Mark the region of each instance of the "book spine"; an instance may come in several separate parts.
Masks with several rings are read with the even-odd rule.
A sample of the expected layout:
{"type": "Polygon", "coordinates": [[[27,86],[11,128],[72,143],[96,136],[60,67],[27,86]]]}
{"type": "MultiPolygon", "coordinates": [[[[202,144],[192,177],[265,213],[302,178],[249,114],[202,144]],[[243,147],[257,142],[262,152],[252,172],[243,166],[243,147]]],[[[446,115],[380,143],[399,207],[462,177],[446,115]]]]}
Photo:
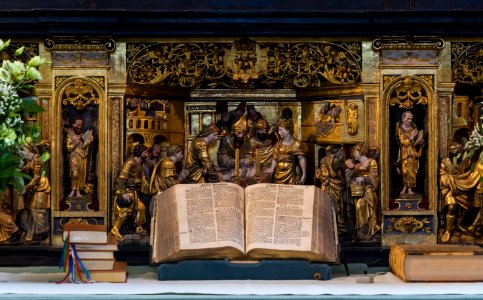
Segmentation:
{"type": "Polygon", "coordinates": [[[403,280],[407,282],[407,279],[405,275],[404,268],[404,262],[406,258],[407,254],[407,252],[402,248],[397,245],[393,245],[391,248],[389,256],[389,264],[392,272],[397,276],[403,280]]]}

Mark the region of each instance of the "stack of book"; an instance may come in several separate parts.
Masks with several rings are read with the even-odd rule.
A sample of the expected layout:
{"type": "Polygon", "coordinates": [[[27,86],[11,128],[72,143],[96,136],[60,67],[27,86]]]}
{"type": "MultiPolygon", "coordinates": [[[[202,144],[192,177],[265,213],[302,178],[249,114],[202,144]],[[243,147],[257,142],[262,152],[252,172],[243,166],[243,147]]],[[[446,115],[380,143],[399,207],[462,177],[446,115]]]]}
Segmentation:
{"type": "Polygon", "coordinates": [[[89,272],[92,281],[99,282],[126,282],[127,276],[127,262],[117,261],[114,256],[114,251],[118,250],[117,241],[113,235],[107,233],[107,226],[103,225],[79,224],[65,224],[63,227],[63,235],[64,241],[67,237],[70,243],[74,245],[79,258],[84,266],[89,272]]]}

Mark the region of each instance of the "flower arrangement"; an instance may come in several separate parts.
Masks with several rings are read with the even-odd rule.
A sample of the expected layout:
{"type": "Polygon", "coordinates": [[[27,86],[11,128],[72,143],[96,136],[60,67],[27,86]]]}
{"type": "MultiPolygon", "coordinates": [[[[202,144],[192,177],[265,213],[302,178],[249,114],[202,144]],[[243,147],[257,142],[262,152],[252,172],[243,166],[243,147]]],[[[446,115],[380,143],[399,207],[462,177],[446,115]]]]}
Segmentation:
{"type": "MultiPolygon", "coordinates": [[[[34,84],[43,78],[37,68],[46,62],[38,56],[33,57],[26,63],[17,59],[24,52],[24,47],[19,47],[13,55],[13,60],[3,60],[0,70],[0,191],[6,190],[8,184],[12,184],[17,190],[22,191],[24,184],[24,178],[30,178],[27,174],[22,173],[21,169],[23,164],[22,147],[28,144],[34,144],[40,142],[40,127],[35,118],[36,114],[43,111],[42,107],[37,104],[34,84]]],[[[0,39],[0,53],[4,51],[10,44],[10,40],[5,42],[0,39]]],[[[41,157],[43,161],[48,160],[49,154],[47,153],[41,157]]]]}
{"type": "MultiPolygon", "coordinates": [[[[469,139],[465,145],[465,150],[469,152],[474,152],[479,150],[483,148],[483,126],[478,122],[475,126],[471,134],[470,135],[469,139]]],[[[479,119],[483,121],[483,116],[479,119]]]]}

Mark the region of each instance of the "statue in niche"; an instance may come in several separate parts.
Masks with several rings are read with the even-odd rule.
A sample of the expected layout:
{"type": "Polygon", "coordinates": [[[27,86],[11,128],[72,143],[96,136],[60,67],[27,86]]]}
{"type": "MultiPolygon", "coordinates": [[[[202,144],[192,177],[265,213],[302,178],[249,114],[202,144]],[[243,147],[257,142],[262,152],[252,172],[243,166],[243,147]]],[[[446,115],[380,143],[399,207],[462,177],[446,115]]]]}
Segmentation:
{"type": "Polygon", "coordinates": [[[377,194],[379,175],[377,162],[373,159],[367,156],[367,149],[363,143],[359,143],[352,147],[350,158],[345,161],[346,169],[345,174],[350,190],[351,196],[353,200],[355,215],[355,225],[356,235],[359,240],[366,241],[374,240],[375,235],[380,229],[378,214],[379,214],[379,202],[377,194]]]}
{"type": "Polygon", "coordinates": [[[273,151],[272,165],[266,172],[269,174],[273,174],[273,182],[279,184],[304,184],[306,179],[307,162],[306,157],[307,150],[305,145],[293,137],[294,129],[294,125],[291,119],[282,118],[277,122],[279,140],[275,145],[273,151]],[[300,177],[296,170],[300,167],[300,177]]]}
{"type": "Polygon", "coordinates": [[[147,159],[149,154],[147,147],[143,144],[138,144],[134,147],[133,156],[125,161],[116,180],[114,196],[115,196],[115,205],[114,212],[115,218],[113,227],[111,229],[111,233],[115,236],[118,241],[124,241],[121,230],[129,217],[134,217],[135,233],[141,234],[146,232],[144,226],[146,222],[145,204],[140,199],[139,193],[150,194],[149,185],[149,181],[145,176],[142,166],[142,162],[147,159]]]}
{"type": "Polygon", "coordinates": [[[396,138],[399,145],[399,149],[397,163],[397,171],[403,176],[403,188],[400,193],[400,195],[409,194],[410,196],[414,194],[413,189],[416,185],[416,179],[419,169],[419,159],[422,154],[422,149],[424,145],[424,130],[419,130],[413,120],[413,113],[410,111],[405,111],[402,115],[401,122],[398,121],[396,125],[396,138]]]}
{"type": "Polygon", "coordinates": [[[187,155],[185,168],[188,174],[183,182],[184,183],[195,183],[218,182],[222,177],[220,172],[214,168],[214,165],[210,158],[210,155],[208,149],[209,144],[214,143],[218,138],[218,129],[215,123],[203,126],[201,131],[193,141],[187,155]]]}
{"type": "Polygon", "coordinates": [[[94,134],[92,129],[84,130],[84,121],[81,117],[77,117],[72,120],[71,127],[67,131],[65,142],[67,151],[69,152],[69,172],[71,187],[71,191],[68,196],[68,198],[75,196],[80,197],[82,196],[81,191],[87,192],[89,191],[89,187],[86,182],[87,178],[90,160],[91,146],[94,140],[94,134]]]}
{"type": "Polygon", "coordinates": [[[327,155],[321,159],[320,166],[316,171],[315,178],[320,181],[320,186],[321,190],[326,192],[330,195],[334,202],[337,215],[337,221],[339,229],[339,232],[344,229],[344,218],[346,215],[344,209],[344,203],[343,198],[345,182],[344,171],[345,154],[341,146],[331,145],[326,148],[327,155]]]}
{"type": "Polygon", "coordinates": [[[27,207],[19,212],[17,219],[17,223],[22,230],[26,233],[24,237],[26,241],[41,241],[45,240],[49,237],[50,229],[50,196],[51,188],[49,179],[46,170],[46,163],[48,156],[43,153],[48,153],[50,146],[48,142],[43,142],[37,145],[29,144],[23,147],[22,154],[26,161],[22,171],[31,175],[31,179],[24,187],[24,202],[27,207]]]}

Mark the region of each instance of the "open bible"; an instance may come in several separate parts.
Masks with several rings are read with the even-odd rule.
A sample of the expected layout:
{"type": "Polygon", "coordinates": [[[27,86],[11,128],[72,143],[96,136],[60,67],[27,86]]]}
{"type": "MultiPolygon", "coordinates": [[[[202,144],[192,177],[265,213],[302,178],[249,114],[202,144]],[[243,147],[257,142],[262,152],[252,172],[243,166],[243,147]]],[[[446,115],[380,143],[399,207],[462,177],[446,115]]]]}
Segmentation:
{"type": "Polygon", "coordinates": [[[338,255],[338,246],[335,213],[330,197],[315,186],[264,184],[251,185],[244,189],[234,183],[212,183],[208,184],[179,184],[170,188],[156,196],[151,226],[151,263],[169,262],[190,259],[219,259],[242,260],[278,259],[301,259],[318,262],[336,262],[338,255]]]}

